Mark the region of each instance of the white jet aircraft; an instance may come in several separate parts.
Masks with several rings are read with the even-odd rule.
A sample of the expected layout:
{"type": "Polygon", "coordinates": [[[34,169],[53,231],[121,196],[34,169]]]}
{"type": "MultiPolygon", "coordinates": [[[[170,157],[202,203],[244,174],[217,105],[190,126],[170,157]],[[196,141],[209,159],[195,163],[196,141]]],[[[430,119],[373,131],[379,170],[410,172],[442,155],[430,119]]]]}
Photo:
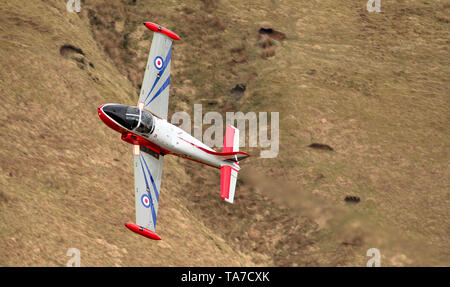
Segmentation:
{"type": "Polygon", "coordinates": [[[233,202],[238,171],[240,170],[239,161],[249,156],[248,154],[239,150],[239,130],[229,124],[226,129],[223,151],[217,152],[178,127],[167,122],[169,95],[171,54],[173,40],[180,39],[175,33],[154,23],[148,22],[143,24],[150,30],[155,32],[150,51],[139,99],[137,106],[129,106],[118,104],[104,104],[98,108],[98,114],[101,120],[109,127],[121,133],[121,139],[133,145],[134,163],[135,191],[136,224],[130,223],[124,223],[127,228],[150,239],[161,240],[160,236],[155,233],[162,172],[163,159],[165,155],[174,155],[217,168],[221,170],[221,198],[230,203],[233,202]]]}

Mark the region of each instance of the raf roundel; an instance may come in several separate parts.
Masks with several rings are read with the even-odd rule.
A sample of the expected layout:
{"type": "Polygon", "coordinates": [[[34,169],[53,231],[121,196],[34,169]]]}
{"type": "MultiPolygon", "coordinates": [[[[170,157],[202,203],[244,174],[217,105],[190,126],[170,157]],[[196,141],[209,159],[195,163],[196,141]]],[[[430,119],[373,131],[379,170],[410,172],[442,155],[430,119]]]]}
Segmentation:
{"type": "Polygon", "coordinates": [[[150,200],[148,196],[149,195],[144,194],[143,196],[142,194],[141,201],[144,207],[149,208],[150,206],[150,200]]]}
{"type": "Polygon", "coordinates": [[[164,64],[162,57],[158,56],[156,58],[155,56],[154,64],[155,68],[159,70],[161,70],[162,66],[163,68],[163,62],[164,64]]]}

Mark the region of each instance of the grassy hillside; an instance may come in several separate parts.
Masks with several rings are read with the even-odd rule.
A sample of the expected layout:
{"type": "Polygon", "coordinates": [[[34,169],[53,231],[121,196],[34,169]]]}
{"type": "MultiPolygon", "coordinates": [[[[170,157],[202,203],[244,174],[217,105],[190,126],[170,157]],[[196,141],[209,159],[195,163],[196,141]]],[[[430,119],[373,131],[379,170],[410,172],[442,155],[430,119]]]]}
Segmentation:
{"type": "Polygon", "coordinates": [[[10,2],[0,4],[0,99],[1,138],[0,162],[0,262],[2,266],[61,266],[66,264],[68,247],[80,248],[82,266],[185,266],[272,265],[281,266],[348,265],[363,266],[367,263],[366,251],[370,248],[380,248],[383,265],[450,265],[449,229],[449,87],[448,14],[450,7],[446,1],[382,1],[382,13],[367,13],[364,1],[224,1],[207,0],[167,1],[85,1],[79,14],[66,12],[65,1],[44,1],[10,2]],[[175,31],[183,39],[173,44],[173,56],[170,113],[183,110],[191,112],[194,104],[202,102],[204,111],[280,112],[280,154],[274,159],[259,159],[259,148],[247,148],[253,157],[243,162],[234,205],[226,205],[219,197],[219,173],[215,170],[175,158],[167,158],[164,169],[157,231],[164,240],[157,242],[143,239],[124,228],[122,222],[134,220],[134,208],[131,147],[120,140],[118,135],[103,125],[97,117],[96,107],[103,103],[116,102],[135,105],[153,33],[141,26],[143,21],[155,22],[175,31]],[[238,84],[245,85],[245,91],[237,96],[229,91],[238,84]],[[310,148],[311,143],[327,144],[333,151],[310,148]],[[279,32],[271,35],[257,33],[262,28],[271,28],[279,32]],[[345,202],[347,196],[359,197],[359,203],[345,202]]]}

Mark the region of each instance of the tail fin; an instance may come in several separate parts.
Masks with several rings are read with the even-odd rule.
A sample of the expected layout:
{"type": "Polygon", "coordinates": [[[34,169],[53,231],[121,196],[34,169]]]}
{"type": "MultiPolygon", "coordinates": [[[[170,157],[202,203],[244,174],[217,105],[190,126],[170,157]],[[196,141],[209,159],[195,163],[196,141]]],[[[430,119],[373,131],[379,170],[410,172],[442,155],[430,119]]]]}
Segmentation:
{"type": "MultiPolygon", "coordinates": [[[[235,191],[236,182],[237,182],[238,169],[229,165],[225,165],[221,167],[221,198],[230,203],[233,203],[235,191]]],[[[231,152],[235,152],[239,151],[239,130],[231,125],[227,125],[226,130],[223,151],[224,153],[231,152]]],[[[238,165],[238,162],[235,163],[238,165]]]]}

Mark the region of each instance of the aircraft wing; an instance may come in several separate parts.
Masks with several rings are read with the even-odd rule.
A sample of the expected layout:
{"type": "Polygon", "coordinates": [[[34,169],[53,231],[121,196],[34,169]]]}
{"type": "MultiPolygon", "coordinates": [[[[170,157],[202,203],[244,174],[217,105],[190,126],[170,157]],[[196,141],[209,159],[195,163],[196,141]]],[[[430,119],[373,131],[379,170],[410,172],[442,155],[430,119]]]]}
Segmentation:
{"type": "Polygon", "coordinates": [[[134,148],[134,166],[135,190],[136,224],[152,231],[155,231],[157,216],[159,198],[159,194],[161,183],[163,160],[163,156],[155,153],[143,146],[135,145],[134,148]]]}
{"type": "Polygon", "coordinates": [[[167,120],[169,97],[170,75],[170,70],[172,46],[173,39],[177,39],[178,36],[173,36],[171,31],[155,24],[148,22],[144,24],[150,29],[155,32],[153,38],[152,43],[144,76],[139,99],[139,103],[144,103],[144,108],[148,110],[157,116],[167,120]]]}

